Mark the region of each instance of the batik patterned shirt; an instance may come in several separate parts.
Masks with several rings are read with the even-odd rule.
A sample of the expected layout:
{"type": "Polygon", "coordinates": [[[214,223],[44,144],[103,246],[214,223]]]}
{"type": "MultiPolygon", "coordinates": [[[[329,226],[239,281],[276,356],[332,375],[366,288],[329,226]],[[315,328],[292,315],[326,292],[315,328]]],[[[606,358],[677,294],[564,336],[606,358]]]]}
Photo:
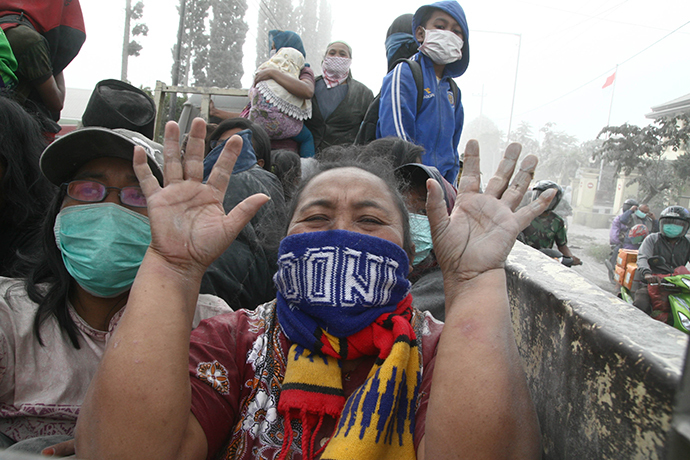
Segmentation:
{"type": "MultiPolygon", "coordinates": [[[[204,430],[208,445],[208,458],[237,459],[276,459],[282,447],[284,418],[276,411],[286,366],[286,358],[291,344],[277,323],[274,301],[258,307],[254,312],[242,310],[205,321],[192,333],[189,368],[192,387],[192,411],[204,430]]],[[[426,411],[435,359],[436,348],[443,325],[429,314],[415,310],[412,323],[420,343],[419,350],[422,366],[422,384],[416,403],[415,450],[424,433],[426,411]]],[[[364,382],[376,357],[370,357],[351,372],[343,374],[343,388],[346,399],[364,382]]],[[[327,415],[316,437],[317,450],[326,443],[334,431],[337,421],[327,415]]],[[[295,436],[287,459],[301,460],[301,424],[296,420],[292,426],[295,436]]]]}

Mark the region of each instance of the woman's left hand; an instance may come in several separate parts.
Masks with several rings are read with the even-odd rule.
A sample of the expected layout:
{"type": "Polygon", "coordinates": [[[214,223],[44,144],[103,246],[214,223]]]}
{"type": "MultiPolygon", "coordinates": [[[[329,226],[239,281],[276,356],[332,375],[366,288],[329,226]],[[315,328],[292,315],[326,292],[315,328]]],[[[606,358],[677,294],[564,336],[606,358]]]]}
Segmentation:
{"type": "Polygon", "coordinates": [[[509,186],[521,149],[520,144],[514,143],[508,146],[496,173],[489,182],[484,193],[480,191],[479,147],[477,141],[470,140],[466,147],[463,172],[460,180],[456,202],[452,214],[448,216],[440,187],[433,179],[427,182],[428,192],[427,209],[435,253],[445,277],[462,282],[493,269],[502,269],[519,232],[544,210],[553,196],[554,192],[545,192],[535,201],[515,212],[532,178],[538,159],[532,155],[526,157],[509,186]]]}

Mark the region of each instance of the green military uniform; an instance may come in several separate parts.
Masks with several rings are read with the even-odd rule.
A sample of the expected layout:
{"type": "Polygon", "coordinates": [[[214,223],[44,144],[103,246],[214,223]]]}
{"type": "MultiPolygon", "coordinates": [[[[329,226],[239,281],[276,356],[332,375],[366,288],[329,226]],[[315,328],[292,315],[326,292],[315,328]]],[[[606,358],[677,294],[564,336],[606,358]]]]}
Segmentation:
{"type": "Polygon", "coordinates": [[[549,212],[535,218],[525,230],[521,234],[520,240],[526,244],[536,249],[551,248],[555,241],[557,248],[567,244],[567,235],[564,220],[554,212],[549,212]]]}

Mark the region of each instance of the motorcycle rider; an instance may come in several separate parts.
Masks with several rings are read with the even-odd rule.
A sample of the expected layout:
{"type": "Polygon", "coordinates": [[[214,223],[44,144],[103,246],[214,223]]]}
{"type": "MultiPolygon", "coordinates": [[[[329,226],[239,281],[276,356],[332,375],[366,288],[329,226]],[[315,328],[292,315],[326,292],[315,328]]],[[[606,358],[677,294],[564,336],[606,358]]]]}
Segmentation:
{"type": "Polygon", "coordinates": [[[565,265],[578,265],[582,264],[581,260],[572,254],[567,245],[567,232],[565,223],[562,217],[554,212],[563,195],[563,191],[561,187],[553,181],[547,180],[543,180],[536,183],[532,189],[532,201],[536,200],[540,194],[549,189],[557,189],[557,193],[545,211],[533,220],[527,228],[525,228],[518,238],[522,242],[530,246],[543,252],[552,257],[561,259],[551,249],[555,243],[562,256],[572,259],[572,263],[561,260],[565,265]]]}
{"type": "Polygon", "coordinates": [[[624,247],[624,241],[630,229],[639,224],[643,224],[647,229],[648,233],[658,232],[658,224],[649,208],[647,204],[639,204],[635,199],[629,199],[624,202],[623,208],[623,212],[614,219],[610,231],[609,236],[611,248],[611,253],[605,263],[609,271],[609,278],[613,283],[613,275],[619,250],[624,247]]]}
{"type": "Polygon", "coordinates": [[[660,213],[659,224],[660,231],[649,235],[643,242],[638,252],[637,263],[638,267],[636,277],[640,282],[640,286],[636,291],[634,305],[647,313],[651,315],[651,303],[648,291],[648,284],[656,279],[654,274],[671,275],[675,268],[686,265],[690,260],[690,239],[686,236],[690,223],[690,213],[681,206],[669,206],[660,213]],[[664,264],[657,264],[650,268],[649,259],[656,256],[662,256],[664,264]]]}

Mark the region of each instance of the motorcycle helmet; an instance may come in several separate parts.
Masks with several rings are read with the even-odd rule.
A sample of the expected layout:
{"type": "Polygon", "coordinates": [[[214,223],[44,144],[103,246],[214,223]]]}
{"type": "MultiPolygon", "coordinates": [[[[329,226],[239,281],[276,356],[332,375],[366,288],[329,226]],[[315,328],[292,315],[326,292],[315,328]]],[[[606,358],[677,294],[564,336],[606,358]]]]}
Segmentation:
{"type": "Polygon", "coordinates": [[[624,212],[628,211],[631,207],[635,206],[639,206],[639,204],[637,200],[630,198],[626,200],[625,200],[622,207],[623,211],[624,212]]]}
{"type": "Polygon", "coordinates": [[[669,238],[674,238],[683,237],[687,232],[690,225],[690,214],[683,206],[669,206],[661,212],[659,219],[659,226],[661,234],[669,238]],[[680,230],[678,230],[678,226],[681,226],[680,230]],[[673,233],[670,232],[674,229],[673,233]]]}
{"type": "Polygon", "coordinates": [[[646,236],[648,236],[649,232],[647,228],[644,224],[638,224],[633,226],[628,233],[629,238],[631,243],[635,245],[640,245],[646,236]]]}
{"type": "Polygon", "coordinates": [[[532,201],[536,200],[540,194],[549,189],[555,188],[558,191],[545,211],[550,211],[556,208],[561,199],[563,195],[563,191],[561,187],[553,181],[547,180],[541,180],[535,184],[532,188],[532,201]]]}

